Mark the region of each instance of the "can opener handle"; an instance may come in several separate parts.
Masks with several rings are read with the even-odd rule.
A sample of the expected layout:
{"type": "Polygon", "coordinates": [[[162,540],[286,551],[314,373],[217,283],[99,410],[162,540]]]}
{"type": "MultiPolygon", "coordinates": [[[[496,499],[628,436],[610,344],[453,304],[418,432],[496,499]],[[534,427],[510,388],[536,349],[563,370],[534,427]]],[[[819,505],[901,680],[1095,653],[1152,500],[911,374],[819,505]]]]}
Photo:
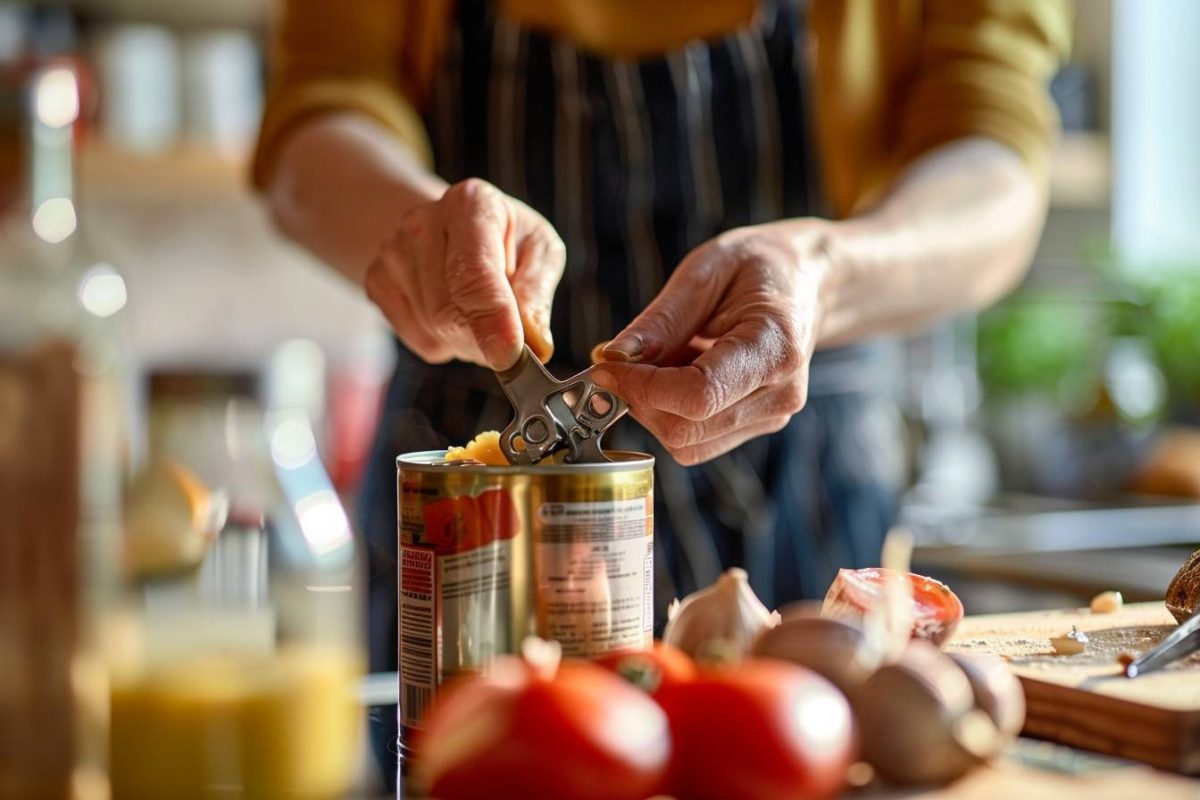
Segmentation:
{"type": "Polygon", "coordinates": [[[499,447],[511,464],[531,465],[559,450],[569,448],[565,463],[601,463],[611,461],[601,449],[600,440],[605,431],[628,410],[627,404],[619,397],[591,382],[590,369],[561,381],[554,379],[526,344],[516,363],[508,369],[496,373],[503,390],[516,411],[513,421],[500,433],[499,447]]]}

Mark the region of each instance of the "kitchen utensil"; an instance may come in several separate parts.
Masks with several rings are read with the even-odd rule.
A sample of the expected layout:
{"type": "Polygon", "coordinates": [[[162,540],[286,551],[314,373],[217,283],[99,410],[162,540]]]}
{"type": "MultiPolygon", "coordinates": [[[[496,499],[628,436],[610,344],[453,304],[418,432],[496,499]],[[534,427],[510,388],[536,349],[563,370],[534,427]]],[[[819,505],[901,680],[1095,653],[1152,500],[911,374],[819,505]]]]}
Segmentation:
{"type": "Polygon", "coordinates": [[[1125,667],[1125,675],[1130,679],[1162,668],[1191,654],[1200,650],[1200,613],[1196,613],[1154,648],[1144,653],[1125,667]]]}
{"type": "Polygon", "coordinates": [[[511,464],[532,465],[560,450],[570,449],[564,460],[569,464],[606,462],[610,460],[601,449],[600,440],[605,431],[628,410],[622,399],[593,383],[587,370],[560,382],[551,375],[526,345],[517,362],[510,368],[496,373],[504,392],[514,407],[517,416],[500,434],[500,448],[511,464]]]}

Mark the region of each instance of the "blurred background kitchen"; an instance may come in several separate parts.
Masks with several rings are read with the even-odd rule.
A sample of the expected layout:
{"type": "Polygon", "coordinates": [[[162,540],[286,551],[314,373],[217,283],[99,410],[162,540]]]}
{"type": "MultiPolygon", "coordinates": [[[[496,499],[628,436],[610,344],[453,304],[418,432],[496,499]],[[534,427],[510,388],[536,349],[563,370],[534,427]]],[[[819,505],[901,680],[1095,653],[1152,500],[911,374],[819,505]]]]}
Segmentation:
{"type": "MultiPolygon", "coordinates": [[[[1129,599],[1157,598],[1200,531],[1200,436],[1185,427],[1200,417],[1200,152],[1200,94],[1189,88],[1200,67],[1192,33],[1200,29],[1200,6],[1187,1],[1088,0],[1079,4],[1072,58],[1052,83],[1065,130],[1052,162],[1050,218],[1030,276],[1018,293],[978,318],[963,319],[909,342],[907,378],[896,389],[911,432],[909,489],[902,517],[918,536],[917,567],[952,579],[972,612],[1073,603],[1103,589],[1121,589],[1129,599]]],[[[264,43],[272,12],[270,0],[76,0],[72,2],[0,4],[0,63],[4,92],[0,115],[0,195],[11,200],[24,192],[21,88],[38,65],[62,62],[78,74],[83,98],[76,130],[78,221],[92,248],[124,278],[128,301],[119,316],[132,401],[131,456],[145,452],[152,410],[193,394],[241,394],[308,411],[330,478],[347,504],[352,506],[390,362],[390,343],[378,315],[359,293],[273,232],[263,208],[249,190],[245,166],[261,112],[265,73],[264,43]]]]}

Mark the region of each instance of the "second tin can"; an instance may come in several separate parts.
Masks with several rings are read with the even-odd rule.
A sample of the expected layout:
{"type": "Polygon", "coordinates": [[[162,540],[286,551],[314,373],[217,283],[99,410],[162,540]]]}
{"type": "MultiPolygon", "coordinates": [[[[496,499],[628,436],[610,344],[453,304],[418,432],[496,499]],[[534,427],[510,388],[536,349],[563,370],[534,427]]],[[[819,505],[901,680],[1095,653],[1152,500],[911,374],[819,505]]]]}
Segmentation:
{"type": "Polygon", "coordinates": [[[612,462],[576,465],[492,466],[444,463],[444,450],[404,454],[397,459],[399,511],[399,656],[401,719],[401,752],[441,682],[459,672],[483,666],[497,654],[516,652],[527,634],[558,641],[567,657],[590,657],[614,650],[650,646],[653,634],[653,457],[639,453],[608,452],[612,462]]]}

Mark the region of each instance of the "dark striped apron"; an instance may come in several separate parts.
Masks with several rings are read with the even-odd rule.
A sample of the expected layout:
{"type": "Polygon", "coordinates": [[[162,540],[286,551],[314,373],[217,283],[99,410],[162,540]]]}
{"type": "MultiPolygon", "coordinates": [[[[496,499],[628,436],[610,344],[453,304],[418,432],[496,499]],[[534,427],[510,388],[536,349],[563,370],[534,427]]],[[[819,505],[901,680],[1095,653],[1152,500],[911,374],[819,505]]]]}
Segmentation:
{"type": "MultiPolygon", "coordinates": [[[[554,303],[552,327],[557,349],[551,370],[568,375],[586,367],[593,345],[618,333],[656,295],[672,268],[693,248],[729,228],[822,212],[811,127],[807,115],[807,41],[802,8],[786,0],[765,2],[753,23],[722,38],[642,60],[608,60],[494,16],[487,0],[462,0],[426,118],[440,175],[450,181],[481,176],[539,211],[554,225],[567,245],[568,263],[554,303]]],[[[727,566],[745,566],[756,591],[770,607],[823,593],[839,567],[876,564],[900,475],[897,415],[887,396],[889,350],[859,348],[819,353],[813,362],[809,405],[784,429],[698,467],[682,468],[633,420],[621,421],[605,442],[610,447],[647,451],[656,455],[656,609],[661,626],[669,600],[709,584],[727,566]]],[[[394,462],[396,454],[465,442],[480,430],[504,428],[513,413],[490,372],[465,364],[427,366],[402,347],[362,502],[362,522],[372,560],[370,624],[372,670],[395,669],[396,506],[394,462]]],[[[394,741],[394,715],[380,715],[377,746],[394,741]]]]}

